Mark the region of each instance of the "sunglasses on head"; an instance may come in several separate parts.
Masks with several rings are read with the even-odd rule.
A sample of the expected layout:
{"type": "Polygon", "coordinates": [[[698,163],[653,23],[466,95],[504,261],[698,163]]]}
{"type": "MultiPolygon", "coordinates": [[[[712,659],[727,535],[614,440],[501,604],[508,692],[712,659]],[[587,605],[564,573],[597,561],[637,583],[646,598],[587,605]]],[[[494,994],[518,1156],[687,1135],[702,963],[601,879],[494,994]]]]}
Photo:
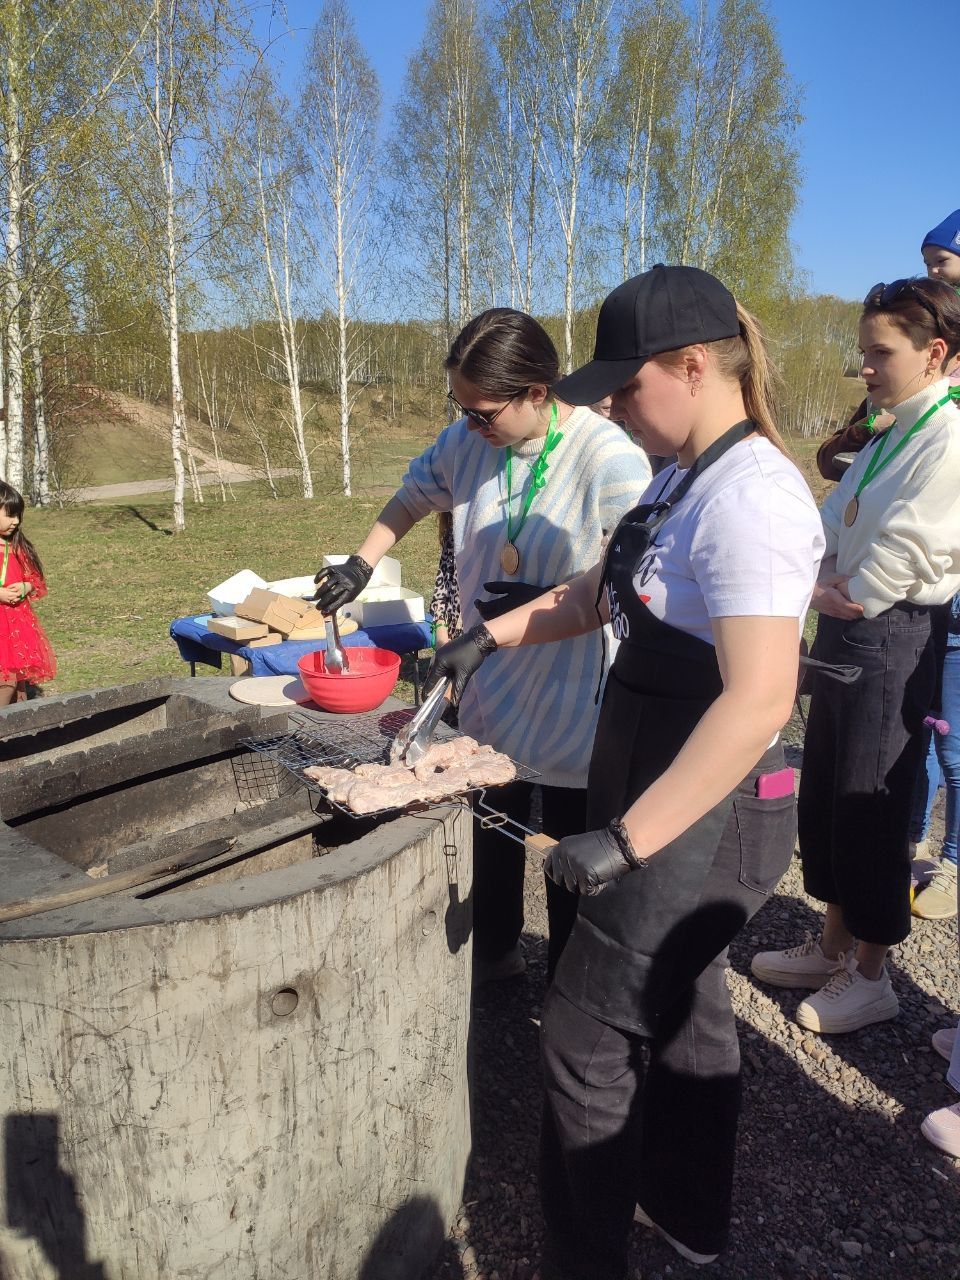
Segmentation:
{"type": "Polygon", "coordinates": [[[520,396],[526,394],[526,388],[512,395],[506,402],[493,412],[483,411],[461,405],[452,392],[448,391],[447,396],[448,400],[460,414],[482,428],[489,429],[504,410],[515,400],[520,396]]]}
{"type": "Polygon", "coordinates": [[[882,309],[892,304],[899,298],[906,295],[918,302],[932,317],[939,333],[940,329],[939,316],[931,303],[913,281],[903,278],[888,284],[881,282],[873,286],[864,299],[864,306],[875,307],[882,309]]]}

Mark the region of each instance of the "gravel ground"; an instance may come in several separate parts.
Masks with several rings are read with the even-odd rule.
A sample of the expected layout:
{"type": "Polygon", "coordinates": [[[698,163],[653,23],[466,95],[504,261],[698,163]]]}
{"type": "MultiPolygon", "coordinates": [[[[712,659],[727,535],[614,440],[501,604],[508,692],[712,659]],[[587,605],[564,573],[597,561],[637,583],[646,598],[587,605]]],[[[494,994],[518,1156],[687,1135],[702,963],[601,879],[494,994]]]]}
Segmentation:
{"type": "MultiPolygon", "coordinates": [[[[744,1089],[731,1247],[705,1274],[738,1280],[953,1280],[960,1276],[960,1163],[939,1154],[918,1133],[925,1113],[957,1099],[944,1081],[945,1064],[929,1047],[932,1032],[957,1022],[960,1010],[957,921],[915,922],[912,934],[890,957],[892,979],[902,1006],[899,1018],[850,1035],[825,1037],[802,1031],[791,1019],[803,993],[758,987],[749,977],[749,961],[755,950],[790,945],[818,926],[820,912],[803,891],[796,857],[778,892],[757,914],[732,948],[729,980],[744,1054],[744,1089]]],[[[542,1229],[536,1179],[540,1095],[537,1038],[544,983],[546,913],[539,865],[529,859],[526,886],[525,976],[484,990],[474,1003],[474,1155],[460,1216],[430,1280],[536,1280],[542,1229]]],[[[631,1280],[681,1280],[704,1274],[639,1226],[634,1229],[631,1280]]]]}

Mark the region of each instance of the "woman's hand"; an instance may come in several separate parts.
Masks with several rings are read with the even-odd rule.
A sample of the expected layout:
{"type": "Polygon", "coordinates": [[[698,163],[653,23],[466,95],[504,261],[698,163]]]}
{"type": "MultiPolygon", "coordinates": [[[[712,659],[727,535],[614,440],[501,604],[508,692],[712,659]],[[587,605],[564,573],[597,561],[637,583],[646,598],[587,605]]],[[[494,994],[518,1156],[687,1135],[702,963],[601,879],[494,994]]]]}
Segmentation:
{"type": "Polygon", "coordinates": [[[468,681],[490,653],[497,649],[497,644],[484,624],[479,624],[453,641],[437,650],[423,686],[423,696],[427,696],[439,682],[449,678],[452,683],[450,700],[454,707],[458,706],[468,681]]]}
{"type": "Polygon", "coordinates": [[[543,869],[549,878],[570,891],[592,896],[601,892],[607,883],[618,880],[633,869],[621,850],[615,838],[607,828],[565,837],[560,840],[546,856],[543,869]]]}
{"type": "Polygon", "coordinates": [[[344,563],[323,568],[314,576],[317,589],[314,599],[320,612],[326,615],[332,614],[344,605],[351,602],[363,591],[373,574],[373,569],[361,556],[351,555],[344,563]]]}
{"type": "Polygon", "coordinates": [[[811,607],[821,613],[843,620],[851,620],[859,618],[863,615],[863,606],[850,600],[847,585],[849,578],[841,575],[829,574],[815,585],[811,601],[811,607]]]}
{"type": "Polygon", "coordinates": [[[0,588],[0,603],[11,605],[19,603],[22,599],[26,598],[22,588],[22,584],[15,584],[11,586],[0,588]]]}

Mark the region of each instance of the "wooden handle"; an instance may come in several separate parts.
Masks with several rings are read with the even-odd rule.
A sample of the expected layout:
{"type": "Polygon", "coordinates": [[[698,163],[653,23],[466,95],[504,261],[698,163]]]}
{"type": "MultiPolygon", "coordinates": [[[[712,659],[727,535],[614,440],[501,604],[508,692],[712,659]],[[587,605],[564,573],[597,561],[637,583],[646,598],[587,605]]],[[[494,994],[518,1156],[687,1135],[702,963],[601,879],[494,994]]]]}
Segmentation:
{"type": "Polygon", "coordinates": [[[275,845],[313,830],[320,821],[316,813],[309,810],[273,822],[237,837],[224,837],[207,841],[191,850],[165,856],[124,871],[93,880],[87,885],[42,897],[38,896],[0,905],[0,923],[24,918],[143,885],[149,885],[151,891],[173,887],[191,873],[209,873],[225,863],[247,858],[275,845]]]}
{"type": "Polygon", "coordinates": [[[0,906],[0,923],[20,919],[104,896],[141,885],[169,874],[195,868],[228,852],[237,842],[236,838],[210,841],[191,851],[163,858],[119,873],[94,880],[89,884],[41,898],[30,898],[0,906]]]}
{"type": "Polygon", "coordinates": [[[538,834],[527,835],[524,842],[527,849],[543,857],[550,853],[557,843],[544,833],[536,833],[538,834]]]}

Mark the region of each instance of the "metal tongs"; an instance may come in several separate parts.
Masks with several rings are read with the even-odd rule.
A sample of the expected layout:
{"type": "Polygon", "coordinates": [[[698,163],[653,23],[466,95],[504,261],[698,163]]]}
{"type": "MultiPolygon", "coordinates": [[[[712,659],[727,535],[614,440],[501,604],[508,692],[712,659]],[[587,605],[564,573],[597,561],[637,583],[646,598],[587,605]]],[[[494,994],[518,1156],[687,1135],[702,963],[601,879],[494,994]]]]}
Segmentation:
{"type": "Polygon", "coordinates": [[[324,618],[325,626],[326,645],[324,666],[327,672],[339,674],[349,669],[349,663],[341,643],[335,612],[324,618]]]}
{"type": "Polygon", "coordinates": [[[391,764],[400,763],[410,768],[418,763],[426,753],[446,705],[446,696],[450,687],[449,679],[438,682],[411,719],[397,735],[390,747],[389,759],[391,764]]]}

